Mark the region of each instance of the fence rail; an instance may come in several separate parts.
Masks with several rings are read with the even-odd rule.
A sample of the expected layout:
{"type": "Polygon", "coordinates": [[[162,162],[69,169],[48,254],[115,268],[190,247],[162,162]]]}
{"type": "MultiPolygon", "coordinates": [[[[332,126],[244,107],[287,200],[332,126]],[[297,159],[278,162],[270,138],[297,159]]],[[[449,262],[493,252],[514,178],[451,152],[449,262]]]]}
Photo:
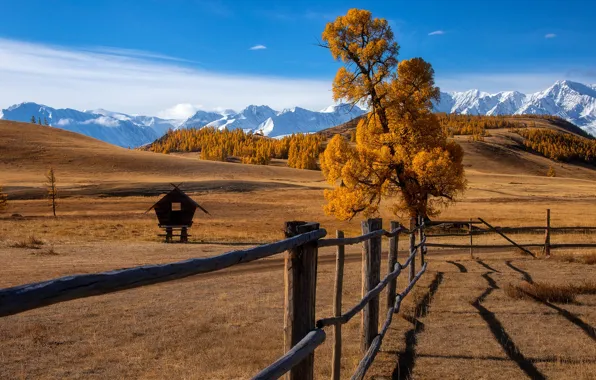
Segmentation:
{"type": "Polygon", "coordinates": [[[176,280],[193,275],[217,271],[239,264],[256,260],[282,253],[288,250],[322,238],[327,234],[323,228],[299,235],[273,243],[243,250],[238,250],[207,258],[199,258],[161,265],[150,265],[93,274],[67,276],[47,281],[23,285],[0,290],[0,317],[6,316],[65,301],[110,293],[143,286],[176,280]]]}
{"type": "Polygon", "coordinates": [[[343,232],[338,231],[336,239],[324,239],[327,232],[316,223],[286,222],[286,238],[280,241],[247,249],[233,251],[209,258],[198,258],[166,264],[142,266],[99,273],[68,276],[41,282],[0,289],[0,317],[7,316],[66,301],[111,293],[144,286],[177,280],[186,277],[220,270],[285,252],[285,279],[284,338],[285,354],[255,376],[254,379],[276,379],[286,374],[288,379],[312,379],[314,374],[314,351],[327,339],[324,327],[333,326],[335,339],[332,363],[332,379],[338,379],[340,375],[341,343],[341,326],[361,312],[363,320],[362,345],[363,356],[352,378],[361,379],[369,368],[379,350],[394,313],[399,311],[400,304],[426,270],[427,265],[424,261],[426,239],[422,219],[412,219],[409,230],[393,221],[390,231],[382,229],[382,219],[369,219],[363,223],[363,234],[356,237],[344,238],[343,232]],[[334,316],[315,321],[316,281],[318,247],[337,246],[337,263],[335,283],[334,316]],[[341,313],[341,301],[343,278],[344,246],[363,243],[363,298],[345,313],[341,313]],[[388,274],[380,280],[381,237],[389,237],[388,274]],[[403,264],[399,264],[397,253],[399,234],[410,234],[410,245],[407,257],[403,264]],[[379,333],[379,297],[381,292],[388,287],[387,316],[379,333]],[[397,279],[405,268],[410,269],[410,279],[403,291],[396,295],[397,279]],[[416,253],[420,253],[421,270],[413,276],[416,253]],[[416,245],[416,232],[420,237],[420,242],[416,245]]]}
{"type": "Polygon", "coordinates": [[[592,248],[596,248],[596,243],[551,243],[551,234],[561,232],[583,232],[596,231],[596,227],[592,226],[577,226],[551,227],[551,214],[550,209],[546,209],[546,222],[545,226],[506,227],[496,227],[491,225],[482,219],[465,221],[435,221],[426,223],[433,228],[455,226],[459,229],[467,225],[467,232],[463,233],[441,232],[430,233],[425,236],[429,238],[454,237],[469,237],[469,244],[443,243],[436,243],[430,242],[424,245],[427,247],[464,249],[468,247],[472,256],[474,249],[498,249],[509,248],[513,246],[518,248],[528,254],[535,257],[538,256],[527,248],[541,248],[545,256],[550,256],[551,249],[592,248]],[[545,235],[543,242],[537,243],[518,243],[505,234],[508,233],[518,233],[521,232],[541,232],[545,235]],[[501,236],[511,244],[474,244],[473,240],[473,236],[481,235],[495,233],[501,236]],[[473,225],[482,224],[487,225],[488,229],[482,229],[473,225]]]}

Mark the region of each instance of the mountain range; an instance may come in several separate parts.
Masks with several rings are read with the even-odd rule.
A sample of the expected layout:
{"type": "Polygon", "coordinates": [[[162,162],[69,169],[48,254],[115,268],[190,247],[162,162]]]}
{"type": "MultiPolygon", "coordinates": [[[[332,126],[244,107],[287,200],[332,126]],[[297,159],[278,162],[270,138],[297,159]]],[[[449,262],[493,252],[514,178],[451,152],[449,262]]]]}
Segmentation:
{"type": "Polygon", "coordinates": [[[530,94],[525,94],[515,91],[509,91],[492,94],[475,90],[460,92],[441,93],[441,101],[435,105],[435,110],[439,112],[478,115],[536,114],[557,115],[578,126],[592,135],[596,137],[596,85],[587,85],[566,80],[556,82],[546,90],[530,94]]]}
{"type": "MultiPolygon", "coordinates": [[[[149,116],[132,115],[100,109],[80,111],[72,109],[57,109],[40,104],[27,102],[15,105],[0,111],[0,119],[28,122],[33,117],[52,126],[83,134],[123,147],[135,147],[149,143],[162,136],[168,129],[212,127],[224,129],[240,128],[247,131],[259,132],[270,137],[276,137],[290,134],[315,132],[344,123],[365,113],[363,109],[345,104],[332,105],[320,111],[313,111],[298,107],[277,111],[265,105],[251,105],[239,112],[228,110],[217,112],[200,110],[186,120],[165,119],[149,116]]],[[[441,99],[435,106],[435,111],[439,112],[478,115],[539,114],[557,115],[577,125],[596,137],[596,85],[589,85],[568,81],[558,81],[546,90],[530,94],[525,94],[515,91],[500,92],[493,94],[477,90],[441,93],[441,99]]]]}

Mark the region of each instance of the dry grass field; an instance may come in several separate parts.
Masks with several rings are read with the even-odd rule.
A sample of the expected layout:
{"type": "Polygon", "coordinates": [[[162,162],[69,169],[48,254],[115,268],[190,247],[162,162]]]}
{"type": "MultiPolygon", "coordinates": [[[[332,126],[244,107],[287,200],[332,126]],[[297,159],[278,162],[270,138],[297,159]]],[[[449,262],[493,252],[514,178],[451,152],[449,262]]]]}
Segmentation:
{"type": "MultiPolygon", "coordinates": [[[[322,213],[324,182],[320,172],[273,166],[258,166],[200,161],[191,155],[163,155],[118,148],[68,132],[26,124],[0,121],[0,184],[9,195],[10,208],[0,218],[0,288],[72,274],[92,272],[208,256],[281,238],[284,221],[299,219],[318,222],[332,234],[340,228],[349,236],[359,234],[359,221],[338,222],[322,213]],[[196,215],[189,244],[163,244],[156,235],[160,232],[153,213],[144,213],[172,183],[178,183],[212,215],[196,215]],[[50,165],[56,169],[60,196],[56,219],[43,196],[44,173],[50,165]]],[[[283,306],[283,260],[279,256],[212,274],[112,294],[63,303],[0,319],[0,379],[120,378],[248,379],[282,354],[283,306]]],[[[467,251],[430,249],[429,268],[395,320],[370,373],[372,378],[462,379],[473,378],[500,379],[523,378],[596,379],[596,295],[589,290],[596,279],[593,252],[586,249],[555,251],[551,259],[532,259],[512,250],[476,252],[472,260],[467,251]],[[563,288],[575,285],[573,299],[566,303],[550,301],[536,296],[543,287],[563,288]]],[[[546,208],[552,209],[552,226],[596,225],[596,171],[585,167],[556,163],[517,149],[516,137],[503,130],[493,131],[485,142],[470,143],[458,137],[466,153],[465,162],[469,188],[463,199],[441,215],[441,219],[483,218],[495,226],[544,225],[546,208]],[[555,166],[558,177],[545,177],[549,165],[555,166]]],[[[320,253],[317,295],[317,318],[331,315],[335,251],[323,248],[320,253]]],[[[360,299],[360,247],[348,248],[344,292],[344,309],[360,299]]],[[[343,376],[348,378],[359,360],[359,321],[357,317],[344,328],[343,376]]],[[[325,344],[316,351],[317,379],[330,377],[331,331],[325,344]]],[[[552,242],[596,242],[596,234],[554,234],[552,242]]],[[[517,242],[541,242],[544,234],[514,234],[517,242]]],[[[498,236],[473,237],[480,243],[506,243],[498,236]]],[[[466,243],[466,238],[443,238],[435,241],[466,243]]],[[[400,240],[400,256],[405,255],[405,239],[400,240]]],[[[391,215],[382,215],[387,224],[391,215]]]]}

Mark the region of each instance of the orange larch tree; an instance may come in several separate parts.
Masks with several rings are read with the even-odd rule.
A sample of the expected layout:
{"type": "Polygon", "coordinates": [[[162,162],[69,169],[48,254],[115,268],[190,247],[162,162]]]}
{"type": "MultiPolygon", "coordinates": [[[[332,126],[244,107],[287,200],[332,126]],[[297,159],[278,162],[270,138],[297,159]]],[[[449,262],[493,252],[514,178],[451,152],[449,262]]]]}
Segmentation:
{"type": "Polygon", "coordinates": [[[464,191],[466,184],[462,163],[463,151],[454,141],[449,140],[432,109],[432,102],[439,99],[440,93],[434,82],[434,72],[430,64],[418,57],[397,63],[399,47],[386,20],[375,18],[366,10],[352,9],[327,25],[323,34],[324,46],[330,50],[334,58],[343,62],[344,66],[339,69],[333,83],[333,94],[335,99],[368,106],[371,112],[358,123],[355,148],[349,144],[343,136],[335,135],[320,158],[321,168],[327,180],[335,188],[325,191],[326,212],[344,220],[350,219],[361,212],[368,216],[378,213],[382,200],[387,198],[394,215],[425,216],[435,215],[464,191]]]}

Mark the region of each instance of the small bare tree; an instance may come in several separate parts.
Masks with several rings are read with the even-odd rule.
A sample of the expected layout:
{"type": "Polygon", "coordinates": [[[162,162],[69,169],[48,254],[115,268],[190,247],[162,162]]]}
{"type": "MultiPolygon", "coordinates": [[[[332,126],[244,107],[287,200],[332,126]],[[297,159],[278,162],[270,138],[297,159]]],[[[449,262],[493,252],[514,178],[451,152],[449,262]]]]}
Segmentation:
{"type": "Polygon", "coordinates": [[[57,190],[56,179],[54,170],[51,166],[46,175],[46,182],[47,192],[48,198],[52,207],[53,215],[55,218],[56,216],[57,190]]]}
{"type": "Polygon", "coordinates": [[[5,211],[8,205],[7,194],[3,192],[2,186],[0,186],[0,212],[1,212],[5,211]]]}

